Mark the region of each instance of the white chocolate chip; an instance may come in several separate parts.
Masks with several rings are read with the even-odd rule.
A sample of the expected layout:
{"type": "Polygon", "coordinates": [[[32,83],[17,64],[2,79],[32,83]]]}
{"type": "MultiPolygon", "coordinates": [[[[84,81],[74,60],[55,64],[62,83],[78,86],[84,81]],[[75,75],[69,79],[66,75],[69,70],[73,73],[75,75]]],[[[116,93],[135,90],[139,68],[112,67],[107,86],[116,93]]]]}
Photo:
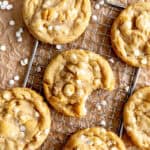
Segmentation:
{"type": "Polygon", "coordinates": [[[12,78],[10,81],[9,79],[9,85],[12,86],[16,83],[15,82],[12,78]]]}
{"type": "Polygon", "coordinates": [[[81,97],[84,95],[84,91],[82,89],[78,89],[77,94],[80,98],[81,97]]]}
{"type": "Polygon", "coordinates": [[[44,133],[48,135],[50,130],[49,129],[45,129],[44,133]]]}
{"type": "Polygon", "coordinates": [[[137,49],[134,50],[134,55],[136,56],[140,56],[140,51],[137,49]]]}
{"type": "Polygon", "coordinates": [[[105,126],[106,126],[106,121],[104,120],[103,119],[100,123],[100,125],[105,126]]]}
{"type": "Polygon", "coordinates": [[[20,131],[23,132],[27,131],[26,130],[26,127],[23,125],[20,126],[20,131]]]}
{"type": "Polygon", "coordinates": [[[144,57],[141,61],[142,64],[145,65],[147,64],[147,59],[145,58],[144,57]]]}
{"type": "Polygon", "coordinates": [[[118,150],[118,148],[117,147],[113,147],[109,150],[118,150]]]}
{"type": "Polygon", "coordinates": [[[8,101],[11,100],[12,96],[11,92],[6,91],[2,93],[4,94],[2,95],[4,99],[8,101]]]}
{"type": "Polygon", "coordinates": [[[72,54],[71,53],[70,58],[71,63],[76,63],[77,62],[77,58],[76,54],[72,54]]]}
{"type": "Polygon", "coordinates": [[[67,96],[72,96],[74,94],[75,90],[74,86],[71,84],[67,84],[66,86],[65,84],[64,90],[64,94],[67,96]]]}
{"type": "Polygon", "coordinates": [[[10,20],[9,23],[10,26],[14,26],[15,25],[15,21],[14,20],[10,20]]]}
{"type": "Polygon", "coordinates": [[[98,19],[98,18],[96,15],[92,15],[92,21],[97,21],[98,19]]]}
{"type": "Polygon", "coordinates": [[[54,30],[58,31],[62,28],[61,27],[60,25],[56,25],[55,27],[54,25],[54,30]]]}
{"type": "Polygon", "coordinates": [[[14,80],[17,81],[19,81],[20,78],[17,74],[15,77],[14,75],[14,80]]]}
{"type": "Polygon", "coordinates": [[[100,9],[100,5],[97,3],[96,5],[95,3],[95,8],[96,10],[100,9]]]}
{"type": "Polygon", "coordinates": [[[56,49],[59,50],[63,49],[62,48],[62,45],[56,45],[56,49]]]}
{"type": "Polygon", "coordinates": [[[49,31],[52,31],[53,30],[53,26],[49,25],[48,28],[49,31]]]}
{"type": "Polygon", "coordinates": [[[38,118],[40,117],[40,115],[36,110],[35,115],[35,117],[38,118]]]}
{"type": "Polygon", "coordinates": [[[44,29],[44,28],[41,24],[38,29],[40,30],[38,31],[43,31],[44,29]]]}

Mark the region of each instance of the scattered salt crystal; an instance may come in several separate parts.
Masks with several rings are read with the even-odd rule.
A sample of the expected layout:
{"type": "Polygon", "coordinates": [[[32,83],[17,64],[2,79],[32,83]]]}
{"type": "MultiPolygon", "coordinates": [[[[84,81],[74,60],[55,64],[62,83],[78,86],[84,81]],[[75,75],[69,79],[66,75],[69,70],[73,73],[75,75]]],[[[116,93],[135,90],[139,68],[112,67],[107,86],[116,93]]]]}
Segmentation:
{"type": "Polygon", "coordinates": [[[0,45],[0,51],[6,51],[6,46],[4,45],[0,45]]]}
{"type": "Polygon", "coordinates": [[[96,10],[100,9],[100,5],[99,4],[95,4],[95,9],[98,9],[96,10]]]}
{"type": "Polygon", "coordinates": [[[106,126],[106,121],[104,120],[103,119],[100,123],[100,125],[105,126],[106,126]]]}
{"type": "Polygon", "coordinates": [[[108,103],[104,100],[102,100],[101,103],[101,105],[106,106],[107,104],[108,103]]]}
{"type": "Polygon", "coordinates": [[[10,26],[14,26],[15,25],[15,21],[14,20],[10,20],[9,23],[10,26]]]}
{"type": "Polygon", "coordinates": [[[17,40],[17,42],[22,42],[23,41],[22,37],[18,37],[17,40]]]}
{"type": "Polygon", "coordinates": [[[97,104],[96,107],[98,110],[101,110],[102,108],[100,104],[97,104]]]}
{"type": "Polygon", "coordinates": [[[11,4],[7,5],[6,8],[7,10],[11,10],[13,7],[13,5],[11,4]]]}
{"type": "Polygon", "coordinates": [[[37,72],[41,72],[41,67],[39,67],[41,66],[37,67],[37,72]]]}
{"type": "Polygon", "coordinates": [[[18,31],[21,33],[23,33],[23,28],[21,26],[18,31]]]}
{"type": "Polygon", "coordinates": [[[36,116],[34,117],[39,118],[39,116],[40,116],[38,112],[36,110],[35,115],[36,116]]]}
{"type": "Polygon", "coordinates": [[[15,82],[12,78],[10,81],[9,79],[9,85],[11,86],[15,84],[15,82]]]}
{"type": "Polygon", "coordinates": [[[98,18],[96,15],[92,15],[92,21],[97,21],[98,19],[98,18]]]}
{"type": "Polygon", "coordinates": [[[20,78],[17,74],[15,77],[14,75],[14,80],[17,81],[19,81],[20,78]]]}
{"type": "Polygon", "coordinates": [[[10,3],[6,0],[5,0],[1,3],[6,6],[10,3]]]}
{"type": "Polygon", "coordinates": [[[111,59],[110,57],[109,62],[114,63],[114,59],[112,57],[111,59]]]}
{"type": "Polygon", "coordinates": [[[21,37],[21,34],[18,30],[16,33],[16,37],[18,38],[21,37]]]}
{"type": "Polygon", "coordinates": [[[22,66],[24,66],[28,64],[28,58],[26,58],[20,61],[20,62],[22,66]]]}
{"type": "Polygon", "coordinates": [[[39,26],[39,30],[42,31],[44,30],[44,28],[41,24],[41,26],[39,26]]]}
{"type": "Polygon", "coordinates": [[[99,4],[102,5],[104,5],[104,0],[100,0],[99,4]]]}
{"type": "Polygon", "coordinates": [[[56,45],[56,49],[61,50],[62,49],[62,45],[56,45]]]}

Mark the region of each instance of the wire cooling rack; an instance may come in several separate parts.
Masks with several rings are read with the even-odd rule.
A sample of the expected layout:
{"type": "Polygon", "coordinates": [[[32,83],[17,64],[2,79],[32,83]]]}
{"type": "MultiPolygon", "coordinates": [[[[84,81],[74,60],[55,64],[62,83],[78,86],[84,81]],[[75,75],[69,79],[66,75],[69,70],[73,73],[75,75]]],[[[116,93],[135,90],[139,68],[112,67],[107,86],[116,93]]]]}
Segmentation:
{"type": "Polygon", "coordinates": [[[58,50],[55,46],[45,44],[35,41],[35,45],[29,64],[27,73],[24,82],[23,86],[31,88],[39,92],[43,95],[43,91],[42,82],[44,71],[50,60],[54,56],[64,50],[75,49],[73,48],[87,49],[95,52],[105,57],[110,63],[114,72],[116,79],[116,89],[111,92],[100,90],[95,91],[89,98],[87,102],[88,115],[81,119],[69,117],[60,114],[51,108],[52,116],[52,123],[51,132],[48,138],[45,142],[40,149],[45,150],[59,150],[66,141],[69,136],[76,131],[80,129],[95,126],[102,126],[115,132],[122,137],[123,128],[122,121],[122,110],[125,103],[134,90],[139,73],[139,69],[131,67],[121,61],[117,58],[112,49],[110,39],[110,32],[111,26],[114,20],[125,6],[119,4],[119,5],[110,4],[109,1],[105,1],[105,3],[99,10],[93,9],[97,1],[92,1],[93,15],[96,15],[98,20],[96,21],[91,20],[90,24],[88,28],[84,34],[76,41],[70,44],[62,45],[61,49],[58,50]]]}

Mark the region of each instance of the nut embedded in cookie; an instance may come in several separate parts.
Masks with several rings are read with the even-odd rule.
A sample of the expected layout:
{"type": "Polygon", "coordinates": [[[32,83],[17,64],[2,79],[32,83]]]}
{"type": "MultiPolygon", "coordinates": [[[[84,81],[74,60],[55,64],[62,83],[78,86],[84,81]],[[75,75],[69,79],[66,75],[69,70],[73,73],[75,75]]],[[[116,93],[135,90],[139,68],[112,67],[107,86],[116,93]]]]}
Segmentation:
{"type": "Polygon", "coordinates": [[[79,1],[71,0],[31,0],[26,0],[24,1],[23,12],[23,16],[25,23],[30,31],[34,37],[43,42],[53,44],[63,44],[71,42],[77,39],[85,30],[89,23],[91,14],[91,7],[90,0],[77,0],[79,1]]]}
{"type": "Polygon", "coordinates": [[[50,63],[47,68],[44,75],[44,89],[46,97],[50,104],[58,111],[70,116],[82,117],[82,116],[86,115],[86,111],[85,104],[88,97],[93,91],[101,88],[104,89],[109,90],[113,90],[115,85],[115,82],[113,73],[111,68],[107,61],[102,57],[99,55],[89,51],[85,50],[68,50],[70,51],[65,51],[61,53],[51,60],[50,63]]]}
{"type": "Polygon", "coordinates": [[[123,142],[115,133],[108,131],[103,128],[99,127],[94,127],[96,128],[89,128],[79,131],[71,136],[67,143],[64,147],[63,150],[126,150],[125,146],[123,142]]]}
{"type": "Polygon", "coordinates": [[[123,10],[116,20],[114,22],[111,31],[111,39],[113,48],[118,57],[119,57],[125,62],[130,65],[137,67],[149,67],[150,65],[150,16],[150,2],[140,2],[132,5],[123,10]]]}
{"type": "Polygon", "coordinates": [[[125,106],[124,111],[124,125],[128,135],[129,135],[134,143],[142,149],[145,150],[149,150],[150,148],[150,97],[150,87],[145,87],[136,91],[129,99],[125,106]]]}
{"type": "Polygon", "coordinates": [[[41,96],[35,92],[27,88],[15,88],[1,92],[0,93],[0,149],[11,150],[27,150],[31,149],[34,150],[40,147],[47,137],[50,130],[50,125],[51,121],[49,109],[48,107],[41,96]]]}

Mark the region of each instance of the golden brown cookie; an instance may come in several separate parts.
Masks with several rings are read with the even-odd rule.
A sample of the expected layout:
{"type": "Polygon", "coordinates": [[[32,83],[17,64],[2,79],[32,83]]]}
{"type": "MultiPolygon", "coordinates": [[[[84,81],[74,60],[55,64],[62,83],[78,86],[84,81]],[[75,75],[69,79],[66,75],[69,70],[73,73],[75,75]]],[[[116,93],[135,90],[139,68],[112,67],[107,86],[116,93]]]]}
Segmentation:
{"type": "Polygon", "coordinates": [[[80,117],[85,115],[86,111],[85,104],[88,97],[92,92],[93,91],[100,88],[108,90],[112,90],[114,89],[114,85],[115,83],[113,73],[111,68],[107,61],[102,57],[99,55],[89,51],[85,50],[68,50],[70,51],[65,51],[58,55],[53,59],[50,62],[45,72],[44,79],[44,86],[45,94],[47,99],[54,108],[58,111],[70,116],[76,116],[80,117]]]}
{"type": "Polygon", "coordinates": [[[25,23],[27,26],[29,30],[34,36],[34,37],[43,42],[53,44],[62,44],[71,42],[78,38],[85,30],[89,23],[90,18],[91,14],[91,7],[90,0],[31,0],[26,0],[24,1],[23,12],[23,16],[25,23]]]}
{"type": "Polygon", "coordinates": [[[131,138],[133,142],[143,150],[149,150],[150,148],[150,87],[145,87],[136,91],[129,99],[124,109],[124,125],[126,130],[128,134],[131,138]]]}
{"type": "Polygon", "coordinates": [[[141,2],[133,4],[124,10],[122,12],[114,22],[113,27],[112,25],[111,35],[112,45],[114,50],[118,56],[119,57],[128,64],[133,66],[140,67],[145,67],[150,66],[150,2],[141,2]]]}
{"type": "Polygon", "coordinates": [[[34,150],[38,148],[44,141],[47,137],[50,130],[50,121],[51,123],[49,109],[45,102],[44,102],[42,97],[35,92],[29,89],[25,88],[15,88],[13,89],[8,90],[1,92],[0,93],[0,150],[34,150]]]}
{"type": "Polygon", "coordinates": [[[63,150],[126,150],[126,149],[123,142],[115,133],[108,131],[107,132],[104,128],[96,127],[94,128],[89,128],[79,131],[73,135],[71,137],[68,141],[63,150]]]}

